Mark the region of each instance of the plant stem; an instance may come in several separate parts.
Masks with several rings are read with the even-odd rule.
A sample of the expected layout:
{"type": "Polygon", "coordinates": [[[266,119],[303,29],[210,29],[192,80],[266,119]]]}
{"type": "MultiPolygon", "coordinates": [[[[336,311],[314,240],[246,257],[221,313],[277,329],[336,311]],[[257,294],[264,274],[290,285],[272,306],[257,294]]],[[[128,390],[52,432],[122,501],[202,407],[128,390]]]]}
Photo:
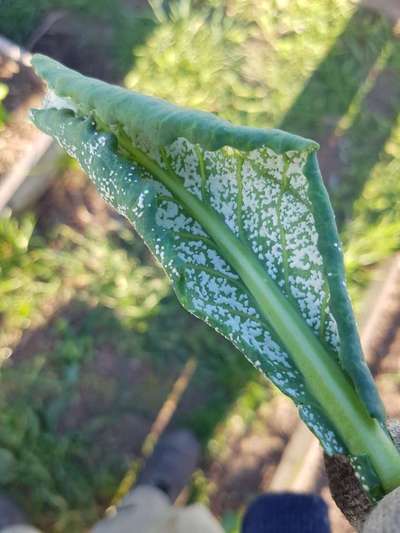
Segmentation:
{"type": "Polygon", "coordinates": [[[190,215],[200,223],[214,242],[225,259],[239,275],[257,304],[260,312],[271,325],[285,347],[291,355],[297,367],[304,377],[307,388],[322,408],[325,414],[342,439],[351,455],[368,455],[386,493],[400,485],[400,455],[391,439],[377,421],[371,417],[353,387],[350,381],[338,364],[329,354],[305,322],[303,318],[283,295],[250,248],[238,239],[225,224],[218,214],[186,190],[181,181],[170,169],[165,170],[140,150],[132,146],[130,139],[123,134],[118,136],[121,147],[138,163],[146,169],[165,185],[190,215]]]}

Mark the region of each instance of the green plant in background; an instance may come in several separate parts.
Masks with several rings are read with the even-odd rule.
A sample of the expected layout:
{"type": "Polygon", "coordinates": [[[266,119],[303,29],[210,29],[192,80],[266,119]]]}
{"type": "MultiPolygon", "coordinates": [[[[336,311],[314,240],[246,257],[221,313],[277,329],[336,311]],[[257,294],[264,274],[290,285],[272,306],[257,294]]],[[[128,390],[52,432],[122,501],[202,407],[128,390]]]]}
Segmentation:
{"type": "Polygon", "coordinates": [[[92,523],[96,517],[96,504],[93,488],[109,497],[110,475],[109,466],[99,462],[95,467],[88,462],[85,453],[90,442],[90,432],[70,431],[60,435],[58,428],[59,417],[68,402],[68,396],[73,392],[71,380],[61,379],[62,364],[56,349],[50,360],[41,353],[17,369],[2,367],[1,372],[2,389],[0,395],[1,414],[0,419],[2,430],[0,434],[0,468],[2,485],[19,500],[17,487],[25,493],[25,510],[33,515],[41,516],[42,526],[47,528],[46,518],[51,510],[55,511],[55,517],[51,527],[57,530],[68,528],[75,531],[83,522],[92,523]],[[6,399],[11,397],[15,400],[11,407],[6,399]],[[71,507],[81,508],[80,512],[71,510],[71,507]],[[48,400],[57,396],[57,402],[48,400]],[[50,363],[51,369],[46,368],[50,363]]]}
{"type": "Polygon", "coordinates": [[[370,179],[365,188],[362,195],[356,202],[354,208],[354,217],[343,235],[346,246],[346,269],[350,283],[352,297],[355,302],[360,303],[360,296],[373,275],[375,266],[380,262],[400,249],[400,153],[400,122],[398,121],[392,137],[385,148],[382,158],[375,168],[370,179]]]}
{"type": "Polygon", "coordinates": [[[34,216],[26,215],[19,220],[5,217],[0,219],[0,314],[1,318],[0,351],[2,362],[0,370],[0,470],[2,487],[19,501],[22,493],[25,510],[45,529],[79,531],[83,524],[90,526],[98,516],[98,501],[109,502],[114,486],[123,474],[124,462],[119,458],[117,464],[103,460],[94,464],[86,454],[93,443],[93,432],[104,424],[111,424],[93,417],[85,427],[60,431],[60,424],[66,417],[71,404],[78,394],[82,370],[99,348],[109,342],[109,330],[115,334],[113,349],[128,358],[133,349],[137,357],[146,357],[140,342],[151,318],[157,314],[159,303],[169,291],[168,284],[157,266],[142,265],[138,258],[143,249],[118,221],[111,223],[106,237],[103,228],[84,237],[77,231],[65,225],[57,225],[50,234],[54,247],[48,247],[37,230],[34,216]],[[81,307],[86,319],[73,326],[69,317],[55,319],[47,334],[46,343],[39,351],[29,349],[29,356],[15,367],[3,363],[18,332],[28,329],[35,330],[47,318],[42,309],[43,304],[48,305],[57,298],[58,305],[75,298],[75,306],[81,307]]]}
{"type": "Polygon", "coordinates": [[[155,266],[139,265],[132,255],[133,249],[139,253],[139,248],[126,233],[121,225],[115,224],[114,230],[110,229],[109,238],[104,238],[104,232],[94,229],[89,235],[83,236],[77,231],[65,225],[57,226],[51,236],[55,248],[46,247],[43,237],[35,233],[35,218],[28,214],[20,220],[4,217],[0,219],[0,312],[2,316],[2,330],[0,334],[0,359],[8,355],[13,337],[18,331],[40,325],[40,304],[45,300],[49,304],[57,296],[58,300],[68,302],[78,289],[80,300],[93,306],[102,305],[114,310],[123,323],[138,331],[143,331],[147,319],[155,314],[159,303],[169,291],[168,282],[159,276],[159,269],[155,266]]]}
{"type": "Polygon", "coordinates": [[[315,154],[318,144],[280,131],[236,127],[209,114],[184,109],[87,78],[44,56],[36,56],[32,63],[57,97],[48,99],[48,109],[32,112],[35,124],[56,139],[82,166],[91,177],[105,199],[132,222],[165,269],[183,306],[228,338],[265,374],[298,405],[301,416],[320,440],[327,453],[348,453],[370,496],[377,499],[400,484],[400,457],[385,427],[385,415],[370,374],[362,359],[361,348],[345,286],[342,257],[330,204],[320,176],[315,154]]]}
{"type": "Polygon", "coordinates": [[[3,104],[2,102],[6,97],[8,93],[8,87],[4,83],[0,83],[0,130],[2,129],[5,123],[7,118],[7,114],[3,104]]]}
{"type": "MultiPolygon", "coordinates": [[[[150,37],[146,45],[138,48],[135,55],[137,66],[125,77],[125,84],[128,88],[141,90],[153,95],[162,94],[165,99],[173,99],[178,105],[187,105],[189,101],[191,106],[200,108],[206,106],[215,113],[229,113],[229,109],[234,109],[236,100],[241,101],[240,92],[247,92],[241,81],[240,74],[243,63],[241,47],[246,39],[244,28],[236,23],[232,18],[226,17],[223,10],[210,10],[205,8],[196,10],[190,9],[189,2],[183,2],[171,4],[171,11],[168,15],[160,8],[156,10],[161,23],[150,37]],[[157,82],[149,73],[149,69],[155,71],[157,82]]],[[[255,96],[251,90],[249,96],[255,96]]]]}
{"type": "MultiPolygon", "coordinates": [[[[210,0],[190,3],[186,0],[179,0],[170,4],[170,12],[157,6],[156,14],[159,22],[144,44],[134,49],[134,67],[125,78],[125,85],[131,89],[170,100],[177,104],[206,109],[232,121],[254,126],[276,125],[280,123],[318,63],[343,30],[351,13],[351,6],[347,0],[333,0],[315,3],[312,17],[307,2],[279,0],[234,0],[222,3],[210,0]]],[[[334,111],[339,100],[346,99],[347,87],[343,83],[343,49],[327,75],[335,97],[328,100],[321,89],[313,100],[322,111],[334,111]]],[[[373,33],[374,25],[370,24],[354,29],[353,36],[354,42],[363,39],[364,32],[373,33]]],[[[306,102],[297,125],[311,116],[306,102]]],[[[346,64],[346,69],[354,75],[354,64],[346,64]]]]}
{"type": "Polygon", "coordinates": [[[221,524],[223,527],[225,532],[228,533],[240,533],[241,529],[241,520],[237,513],[226,513],[222,519],[221,524]]]}
{"type": "Polygon", "coordinates": [[[54,263],[46,252],[37,252],[32,237],[35,224],[34,219],[30,214],[19,221],[10,217],[3,216],[0,220],[0,254],[1,258],[0,271],[0,311],[2,318],[2,330],[0,334],[0,360],[10,354],[10,349],[6,339],[13,336],[14,331],[30,326],[30,317],[38,299],[47,295],[52,292],[53,288],[49,278],[49,268],[54,271],[54,263]],[[36,284],[31,282],[36,277],[36,284]]]}

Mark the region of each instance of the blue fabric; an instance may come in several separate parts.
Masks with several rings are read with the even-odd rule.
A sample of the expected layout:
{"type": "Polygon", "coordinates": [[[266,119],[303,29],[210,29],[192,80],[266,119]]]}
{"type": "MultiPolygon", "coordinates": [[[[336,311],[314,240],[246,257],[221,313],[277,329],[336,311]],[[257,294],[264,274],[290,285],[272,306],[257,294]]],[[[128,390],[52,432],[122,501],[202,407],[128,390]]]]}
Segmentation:
{"type": "Polygon", "coordinates": [[[288,493],[278,493],[276,494],[268,494],[260,496],[250,505],[245,514],[242,526],[242,533],[330,533],[330,528],[327,507],[325,503],[319,496],[288,493]]]}

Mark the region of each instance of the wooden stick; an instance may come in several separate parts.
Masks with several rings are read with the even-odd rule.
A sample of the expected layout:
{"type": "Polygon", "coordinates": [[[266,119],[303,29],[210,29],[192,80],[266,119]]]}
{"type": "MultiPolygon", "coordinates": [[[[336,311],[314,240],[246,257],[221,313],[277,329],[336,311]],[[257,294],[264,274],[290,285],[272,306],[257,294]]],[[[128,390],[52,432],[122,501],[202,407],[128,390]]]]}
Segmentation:
{"type": "Polygon", "coordinates": [[[0,184],[0,214],[8,207],[16,212],[20,211],[33,204],[40,195],[44,192],[51,181],[57,174],[60,160],[64,157],[62,151],[54,141],[48,136],[40,132],[38,132],[33,143],[25,153],[21,159],[14,165],[9,173],[5,175],[0,184]]]}

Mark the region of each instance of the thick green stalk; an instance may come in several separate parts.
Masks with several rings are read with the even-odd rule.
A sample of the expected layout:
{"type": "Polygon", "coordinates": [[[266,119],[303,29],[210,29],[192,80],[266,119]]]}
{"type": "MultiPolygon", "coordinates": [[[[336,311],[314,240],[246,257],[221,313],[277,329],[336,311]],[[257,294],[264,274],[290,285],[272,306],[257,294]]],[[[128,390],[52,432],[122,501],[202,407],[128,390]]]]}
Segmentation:
{"type": "Polygon", "coordinates": [[[327,352],[297,311],[283,295],[268,275],[251,249],[238,239],[211,208],[204,204],[185,189],[180,178],[170,170],[165,170],[141,151],[131,145],[131,141],[122,134],[119,138],[121,147],[138,163],[144,167],[165,185],[190,215],[200,223],[213,240],[225,259],[239,275],[256,302],[261,313],[271,325],[287,349],[304,378],[308,389],[317,401],[352,455],[368,455],[386,493],[400,485],[400,455],[392,441],[376,420],[371,417],[339,365],[327,352]]]}

